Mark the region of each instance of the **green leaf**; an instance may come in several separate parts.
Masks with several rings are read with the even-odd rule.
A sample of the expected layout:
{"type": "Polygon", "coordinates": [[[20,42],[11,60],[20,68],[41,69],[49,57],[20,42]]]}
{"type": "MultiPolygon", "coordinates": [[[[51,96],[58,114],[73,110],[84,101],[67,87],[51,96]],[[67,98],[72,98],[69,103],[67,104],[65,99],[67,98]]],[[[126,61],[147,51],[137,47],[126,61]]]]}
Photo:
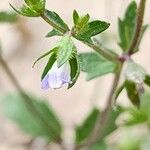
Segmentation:
{"type": "Polygon", "coordinates": [[[46,36],[47,37],[59,36],[63,36],[63,34],[58,31],[54,29],[53,30],[49,32],[46,36]]]}
{"type": "Polygon", "coordinates": [[[73,58],[70,59],[69,62],[71,69],[71,79],[72,83],[69,84],[68,88],[71,88],[75,83],[80,73],[80,66],[79,62],[78,57],[75,53],[73,57],[73,58]]]}
{"type": "Polygon", "coordinates": [[[60,123],[53,110],[46,102],[36,97],[30,95],[30,101],[38,112],[38,113],[36,116],[33,109],[30,109],[23,99],[19,94],[10,94],[1,98],[1,109],[4,114],[9,118],[15,122],[23,131],[30,135],[34,137],[42,137],[47,139],[53,141],[59,138],[61,134],[61,127],[60,123]],[[45,122],[44,122],[39,118],[39,114],[44,118],[45,122]],[[48,131],[47,129],[45,126],[48,126],[48,131]]]}
{"type": "Polygon", "coordinates": [[[145,92],[141,97],[141,108],[140,108],[143,112],[144,110],[147,115],[149,119],[149,123],[150,121],[150,90],[149,92],[145,92]]]}
{"type": "Polygon", "coordinates": [[[102,140],[103,139],[107,136],[111,134],[113,132],[118,128],[116,124],[116,121],[120,114],[124,111],[122,107],[120,106],[116,106],[116,108],[115,109],[111,111],[108,121],[107,126],[106,124],[104,131],[103,129],[102,138],[103,136],[102,140]]]}
{"type": "Polygon", "coordinates": [[[144,83],[149,86],[150,86],[150,75],[146,75],[145,78],[144,83]]]}
{"type": "Polygon", "coordinates": [[[74,10],[73,13],[73,20],[75,25],[77,25],[80,17],[79,16],[76,10],[74,10]]]}
{"type": "Polygon", "coordinates": [[[141,104],[139,109],[133,108],[129,108],[126,110],[129,114],[131,116],[127,117],[129,118],[125,120],[125,125],[130,126],[141,124],[146,123],[150,123],[150,92],[145,92],[141,97],[141,104]]]}
{"type": "Polygon", "coordinates": [[[102,21],[96,20],[91,22],[90,22],[84,26],[85,27],[81,29],[77,34],[78,38],[82,39],[84,42],[84,39],[87,39],[99,34],[107,29],[110,25],[111,24],[102,21]]]}
{"type": "Polygon", "coordinates": [[[128,110],[128,111],[130,115],[126,121],[125,119],[125,124],[126,126],[130,126],[139,124],[147,122],[148,118],[147,114],[145,113],[146,112],[141,109],[138,109],[132,108],[128,110]]]}
{"type": "Polygon", "coordinates": [[[76,25],[77,29],[80,31],[88,22],[90,18],[89,14],[86,14],[86,15],[79,17],[78,22],[76,25]]]}
{"type": "Polygon", "coordinates": [[[123,50],[123,51],[127,52],[128,49],[131,43],[131,41],[133,37],[134,32],[136,23],[136,19],[137,5],[135,1],[132,1],[128,7],[126,11],[125,16],[123,20],[119,19],[118,24],[119,28],[120,42],[119,44],[120,46],[123,50]]]}
{"type": "Polygon", "coordinates": [[[25,0],[25,2],[29,7],[35,11],[36,11],[42,14],[44,12],[45,8],[46,0],[25,0]]]}
{"type": "Polygon", "coordinates": [[[74,44],[72,40],[70,35],[66,34],[66,36],[65,34],[57,45],[59,48],[57,51],[57,59],[58,67],[62,66],[63,64],[71,58],[74,52],[76,52],[76,49],[74,44]]]}
{"type": "Polygon", "coordinates": [[[16,14],[12,12],[6,12],[2,11],[4,12],[0,12],[0,23],[13,23],[17,21],[17,19],[18,19],[16,14]]]}
{"type": "Polygon", "coordinates": [[[96,108],[95,107],[92,111],[87,117],[84,121],[80,126],[76,127],[76,143],[79,144],[81,143],[88,137],[92,130],[95,124],[97,118],[100,113],[100,111],[96,108]]]}
{"type": "Polygon", "coordinates": [[[43,80],[45,76],[46,76],[48,72],[52,67],[56,60],[56,54],[55,53],[51,53],[53,54],[51,55],[45,68],[44,69],[41,79],[42,80],[43,80]]]}
{"type": "Polygon", "coordinates": [[[10,5],[13,9],[14,11],[21,15],[29,17],[38,17],[41,15],[39,14],[41,13],[37,12],[28,6],[24,5],[20,8],[18,9],[17,9],[13,6],[10,4],[10,5]]]}
{"type": "Polygon", "coordinates": [[[46,9],[45,14],[48,18],[49,20],[55,24],[64,32],[65,32],[69,31],[69,27],[67,25],[60,17],[57,13],[47,10],[46,9]]]}
{"type": "Polygon", "coordinates": [[[125,88],[127,92],[128,97],[132,103],[134,105],[138,107],[140,106],[140,98],[139,93],[136,87],[136,84],[133,82],[126,80],[125,83],[125,88]]]}
{"type": "Polygon", "coordinates": [[[87,73],[87,80],[90,80],[103,75],[106,74],[110,73],[114,73],[116,69],[117,65],[107,60],[103,57],[100,55],[96,53],[82,53],[80,54],[79,55],[79,56],[81,64],[81,69],[82,71],[87,73]]]}
{"type": "Polygon", "coordinates": [[[92,145],[90,150],[108,150],[107,147],[106,143],[104,141],[100,141],[102,142],[97,143],[93,145],[92,145]]]}

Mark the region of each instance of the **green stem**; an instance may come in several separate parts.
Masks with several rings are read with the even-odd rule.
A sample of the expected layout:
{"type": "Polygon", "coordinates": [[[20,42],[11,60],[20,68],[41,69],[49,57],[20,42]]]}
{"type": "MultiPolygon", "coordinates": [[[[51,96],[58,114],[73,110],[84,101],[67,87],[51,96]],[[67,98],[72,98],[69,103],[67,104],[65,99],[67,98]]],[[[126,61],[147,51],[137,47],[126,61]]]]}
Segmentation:
{"type": "MultiPolygon", "coordinates": [[[[41,112],[38,110],[37,109],[32,101],[32,98],[31,100],[30,96],[27,95],[22,88],[16,78],[7,64],[1,55],[0,56],[0,63],[3,69],[10,79],[14,86],[17,90],[22,98],[27,108],[37,120],[39,120],[41,124],[46,131],[49,135],[50,136],[52,135],[50,134],[55,134],[56,136],[57,132],[56,130],[54,133],[51,133],[54,131],[50,129],[52,129],[48,123],[45,119],[44,116],[42,116],[41,112]]],[[[58,142],[59,141],[61,141],[59,136],[58,142]]]]}
{"type": "MultiPolygon", "coordinates": [[[[50,20],[49,19],[46,14],[46,13],[42,14],[41,15],[42,20],[43,19],[51,26],[55,29],[61,32],[61,33],[65,34],[67,31],[60,27],[56,24],[50,20]]],[[[69,29],[68,30],[69,32],[69,29]]]]}
{"type": "Polygon", "coordinates": [[[141,0],[139,6],[137,13],[137,17],[136,26],[132,42],[129,48],[128,52],[130,55],[133,54],[134,50],[136,47],[140,37],[142,29],[144,14],[145,10],[146,0],[141,0]]]}

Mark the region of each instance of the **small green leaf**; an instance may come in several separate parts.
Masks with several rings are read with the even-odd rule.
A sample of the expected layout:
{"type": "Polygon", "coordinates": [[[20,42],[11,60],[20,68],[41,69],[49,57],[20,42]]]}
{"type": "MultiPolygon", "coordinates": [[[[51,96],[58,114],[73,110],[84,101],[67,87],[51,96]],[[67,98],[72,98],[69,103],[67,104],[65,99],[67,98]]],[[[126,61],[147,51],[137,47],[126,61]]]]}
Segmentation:
{"type": "Polygon", "coordinates": [[[18,94],[10,94],[3,97],[1,97],[1,109],[4,114],[9,118],[15,122],[23,131],[30,135],[34,137],[42,137],[47,139],[51,141],[58,140],[56,139],[60,138],[61,132],[61,126],[59,121],[51,107],[44,101],[36,97],[30,95],[30,101],[34,107],[38,112],[40,115],[35,116],[34,110],[33,109],[31,110],[25,103],[25,102],[22,97],[18,94]],[[41,115],[45,121],[44,123],[41,119],[40,119],[41,115]],[[46,127],[50,127],[48,129],[48,131],[46,127]]]}
{"type": "Polygon", "coordinates": [[[21,15],[29,17],[39,17],[40,15],[41,14],[31,9],[29,6],[23,5],[21,8],[17,9],[13,6],[10,4],[10,5],[13,9],[14,11],[21,15]]]}
{"type": "Polygon", "coordinates": [[[69,84],[68,88],[71,88],[75,83],[80,73],[80,66],[79,62],[78,57],[75,53],[73,57],[73,59],[72,57],[69,61],[71,69],[71,79],[72,83],[69,84]]]}
{"type": "Polygon", "coordinates": [[[96,108],[94,108],[90,114],[89,114],[85,120],[80,126],[76,127],[76,143],[79,144],[81,143],[88,137],[92,130],[95,124],[97,118],[100,113],[100,111],[96,108]]]}
{"type": "Polygon", "coordinates": [[[125,16],[123,20],[119,19],[118,24],[119,28],[120,42],[119,44],[120,46],[123,50],[123,51],[127,52],[128,49],[131,43],[131,41],[133,37],[134,32],[136,23],[136,19],[137,5],[135,1],[132,1],[128,7],[126,11],[126,12],[125,16]]]}
{"type": "Polygon", "coordinates": [[[85,15],[80,17],[76,26],[79,31],[87,24],[90,18],[89,14],[87,14],[85,15]]]}
{"type": "Polygon", "coordinates": [[[13,23],[17,21],[17,19],[18,19],[16,14],[11,12],[6,12],[2,11],[4,12],[0,12],[0,23],[13,23]]]}
{"type": "Polygon", "coordinates": [[[47,37],[59,36],[63,36],[63,34],[58,31],[54,29],[53,30],[49,32],[46,36],[47,37]]]}
{"type": "Polygon", "coordinates": [[[46,0],[25,0],[25,3],[32,9],[37,12],[41,13],[42,14],[44,12],[45,8],[46,0]]]}
{"type": "Polygon", "coordinates": [[[150,75],[146,75],[144,82],[146,84],[149,86],[150,86],[150,75]]]}
{"type": "Polygon", "coordinates": [[[60,17],[57,13],[47,10],[46,9],[45,14],[48,18],[48,19],[59,27],[61,31],[65,32],[69,31],[69,27],[67,25],[60,17]]]}
{"type": "Polygon", "coordinates": [[[57,51],[57,59],[58,67],[62,66],[63,64],[71,58],[74,52],[76,52],[76,49],[74,44],[72,40],[70,35],[66,34],[67,35],[64,35],[58,44],[57,44],[59,48],[57,51]]]}
{"type": "Polygon", "coordinates": [[[138,107],[140,106],[140,96],[138,90],[137,91],[136,84],[134,82],[128,81],[126,80],[125,84],[125,88],[127,92],[128,97],[132,103],[134,105],[138,107]]]}
{"type": "Polygon", "coordinates": [[[79,16],[76,10],[74,10],[73,13],[73,20],[75,25],[77,25],[79,20],[79,16]]]}
{"type": "Polygon", "coordinates": [[[80,32],[77,33],[77,35],[80,39],[84,40],[84,37],[85,39],[90,38],[94,36],[99,34],[107,29],[110,25],[111,24],[102,21],[96,20],[91,22],[90,22],[84,26],[85,27],[81,29],[80,32]]]}
{"type": "Polygon", "coordinates": [[[48,72],[52,67],[56,60],[56,54],[55,53],[51,53],[53,54],[51,55],[45,68],[44,69],[41,79],[42,81],[43,79],[47,74],[48,72]]]}
{"type": "Polygon", "coordinates": [[[113,63],[107,60],[103,57],[100,55],[96,53],[83,53],[79,54],[79,56],[81,64],[81,69],[82,71],[87,73],[87,80],[90,80],[103,75],[106,74],[110,73],[114,73],[116,70],[116,66],[117,68],[116,64],[113,63]]]}

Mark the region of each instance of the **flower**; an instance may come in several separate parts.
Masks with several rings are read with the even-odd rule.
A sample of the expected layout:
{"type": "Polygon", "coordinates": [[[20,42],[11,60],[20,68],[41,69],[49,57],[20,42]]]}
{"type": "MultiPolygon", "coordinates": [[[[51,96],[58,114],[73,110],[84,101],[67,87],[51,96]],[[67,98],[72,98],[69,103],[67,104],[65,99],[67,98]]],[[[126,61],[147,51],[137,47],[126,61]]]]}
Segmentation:
{"type": "Polygon", "coordinates": [[[68,84],[71,83],[71,79],[70,74],[71,71],[69,62],[68,61],[60,67],[57,66],[57,62],[54,63],[52,67],[47,74],[43,79],[41,84],[41,88],[45,90],[47,90],[49,88],[56,89],[61,88],[64,84],[68,84]]]}

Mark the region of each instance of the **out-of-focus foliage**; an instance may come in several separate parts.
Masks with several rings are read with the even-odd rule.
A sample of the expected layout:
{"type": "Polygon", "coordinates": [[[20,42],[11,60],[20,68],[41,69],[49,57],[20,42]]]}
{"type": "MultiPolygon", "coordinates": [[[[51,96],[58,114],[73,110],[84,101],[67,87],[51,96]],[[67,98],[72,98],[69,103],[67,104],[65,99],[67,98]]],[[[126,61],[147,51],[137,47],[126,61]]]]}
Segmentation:
{"type": "MultiPolygon", "coordinates": [[[[124,19],[121,19],[119,18],[118,24],[120,40],[119,44],[122,49],[124,52],[128,52],[128,50],[131,44],[135,29],[136,25],[136,17],[137,9],[137,5],[135,1],[132,1],[128,7],[125,14],[124,19]]],[[[148,26],[149,25],[145,25],[142,27],[142,31],[138,42],[135,49],[134,48],[134,53],[138,51],[139,49],[139,45],[146,30],[148,26]]]]}
{"type": "Polygon", "coordinates": [[[17,125],[25,132],[29,134],[34,137],[43,137],[47,139],[48,140],[55,140],[59,139],[61,134],[62,128],[61,124],[55,114],[52,108],[43,100],[34,96],[30,96],[30,103],[34,106],[34,110],[29,104],[25,103],[25,99],[23,99],[23,97],[18,94],[10,94],[3,97],[1,97],[1,109],[2,111],[7,117],[16,122],[17,125]],[[40,118],[42,117],[43,119],[40,118]],[[43,121],[44,119],[44,123],[43,121]]]}
{"type": "Polygon", "coordinates": [[[12,23],[16,22],[18,17],[17,17],[16,13],[12,12],[9,12],[4,11],[0,12],[0,23],[12,23]]]}
{"type": "Polygon", "coordinates": [[[81,64],[81,69],[82,71],[87,73],[87,80],[90,80],[103,75],[110,73],[114,73],[117,68],[116,64],[113,63],[109,61],[100,55],[96,53],[91,53],[87,52],[89,53],[81,53],[79,56],[81,64]]]}

